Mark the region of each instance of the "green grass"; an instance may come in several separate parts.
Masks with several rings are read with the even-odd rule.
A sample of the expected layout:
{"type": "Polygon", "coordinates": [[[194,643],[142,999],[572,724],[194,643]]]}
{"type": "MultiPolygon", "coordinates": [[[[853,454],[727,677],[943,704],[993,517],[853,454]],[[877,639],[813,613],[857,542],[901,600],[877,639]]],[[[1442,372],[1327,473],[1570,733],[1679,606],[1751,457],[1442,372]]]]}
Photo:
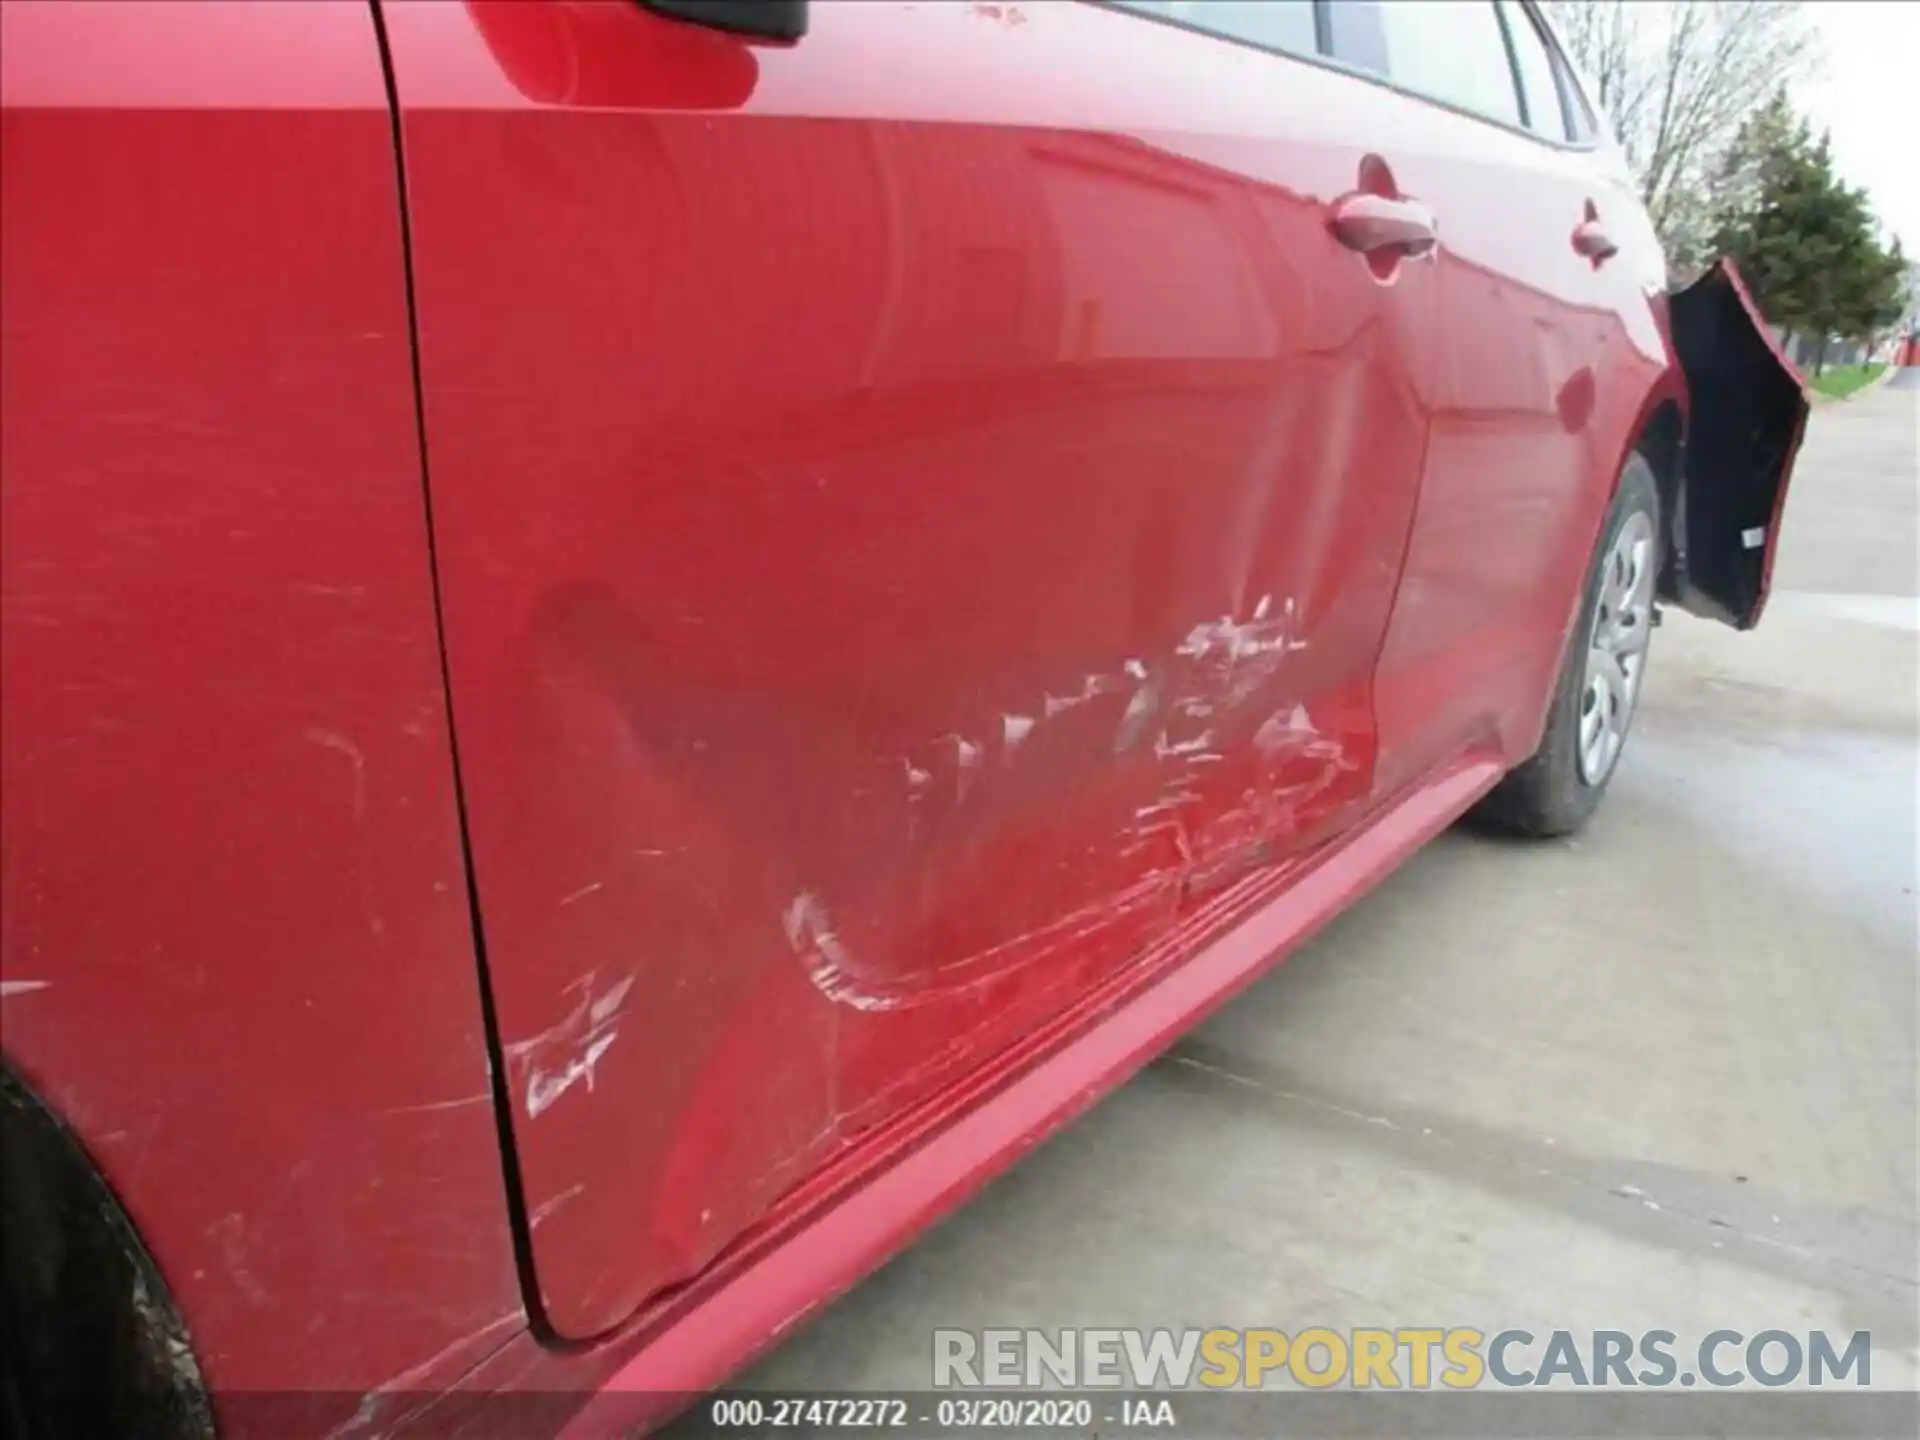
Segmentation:
{"type": "Polygon", "coordinates": [[[1811,388],[1836,399],[1845,398],[1875,379],[1887,367],[1881,363],[1867,363],[1832,367],[1816,379],[1811,377],[1811,388]]]}

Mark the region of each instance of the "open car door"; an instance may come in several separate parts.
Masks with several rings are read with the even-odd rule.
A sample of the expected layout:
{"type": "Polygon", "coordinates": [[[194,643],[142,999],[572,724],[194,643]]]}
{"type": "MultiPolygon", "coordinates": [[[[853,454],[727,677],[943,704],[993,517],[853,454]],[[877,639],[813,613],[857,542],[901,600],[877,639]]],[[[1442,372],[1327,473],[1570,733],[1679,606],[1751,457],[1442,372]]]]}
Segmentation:
{"type": "Polygon", "coordinates": [[[1669,520],[1672,562],[1661,594],[1690,612],[1746,630],[1757,624],[1767,595],[1788,484],[1809,411],[1803,378],[1779,347],[1732,261],[1724,258],[1670,301],[1671,338],[1691,395],[1681,500],[1669,520]]]}

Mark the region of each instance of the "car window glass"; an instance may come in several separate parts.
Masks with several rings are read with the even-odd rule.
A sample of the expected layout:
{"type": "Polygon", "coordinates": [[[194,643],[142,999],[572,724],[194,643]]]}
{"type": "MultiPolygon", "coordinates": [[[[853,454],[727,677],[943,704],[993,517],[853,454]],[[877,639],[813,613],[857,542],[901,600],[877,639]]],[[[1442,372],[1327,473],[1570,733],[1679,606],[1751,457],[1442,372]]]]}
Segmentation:
{"type": "Polygon", "coordinates": [[[1383,75],[1387,73],[1386,43],[1378,0],[1349,0],[1349,3],[1332,3],[1327,9],[1331,55],[1352,67],[1383,75]]]}
{"type": "Polygon", "coordinates": [[[1310,55],[1318,52],[1313,0],[1116,0],[1125,8],[1177,21],[1224,36],[1282,51],[1310,55]]]}
{"type": "Polygon", "coordinates": [[[1581,142],[1593,141],[1599,126],[1571,67],[1556,51],[1553,58],[1562,82],[1562,92],[1566,99],[1569,138],[1581,142]]]}
{"type": "Polygon", "coordinates": [[[1557,139],[1572,138],[1562,109],[1555,69],[1544,40],[1528,13],[1521,7],[1506,0],[1496,0],[1507,25],[1519,71],[1526,106],[1528,127],[1537,133],[1557,139]]]}
{"type": "Polygon", "coordinates": [[[1398,85],[1511,124],[1520,124],[1519,102],[1503,33],[1491,0],[1349,0],[1329,7],[1334,55],[1352,66],[1381,73],[1398,85]]]}

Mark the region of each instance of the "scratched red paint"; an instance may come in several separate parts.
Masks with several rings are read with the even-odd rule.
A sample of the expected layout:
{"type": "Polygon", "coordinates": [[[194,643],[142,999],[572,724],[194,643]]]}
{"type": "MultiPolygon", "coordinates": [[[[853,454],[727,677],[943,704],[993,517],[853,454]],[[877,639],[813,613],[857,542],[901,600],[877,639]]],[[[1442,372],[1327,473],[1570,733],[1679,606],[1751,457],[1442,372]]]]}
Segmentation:
{"type": "Polygon", "coordinates": [[[396,117],[372,10],[344,4],[9,4],[0,8],[5,154],[0,159],[0,406],[6,1058],[79,1133],[148,1242],[215,1388],[331,1390],[313,1424],[398,1422],[401,1389],[493,1388],[684,1390],[711,1384],[1270,963],[1533,751],[1613,477],[1661,405],[1681,404],[1652,233],[1612,164],[1321,66],[1091,5],[817,5],[798,45],[761,48],[614,0],[384,4],[396,117]],[[1438,251],[1368,266],[1329,230],[1329,206],[1352,193],[1418,197],[1441,218],[1438,251]],[[1564,242],[1597,201],[1622,251],[1601,267],[1564,242]],[[483,937],[497,1035],[486,1034],[475,941],[483,937]]]}

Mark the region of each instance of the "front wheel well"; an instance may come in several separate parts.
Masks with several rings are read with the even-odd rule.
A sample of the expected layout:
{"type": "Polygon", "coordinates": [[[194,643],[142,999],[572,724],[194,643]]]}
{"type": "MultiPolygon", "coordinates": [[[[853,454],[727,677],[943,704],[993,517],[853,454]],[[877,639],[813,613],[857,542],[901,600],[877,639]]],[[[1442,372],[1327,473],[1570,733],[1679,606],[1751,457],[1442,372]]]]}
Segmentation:
{"type": "Polygon", "coordinates": [[[7,1440],[47,1440],[70,1435],[141,1435],[163,1440],[209,1440],[214,1432],[208,1398],[179,1313],[130,1219],[75,1135],[11,1068],[0,1062],[0,1342],[0,1436],[7,1440]]]}
{"type": "Polygon", "coordinates": [[[1663,599],[1677,596],[1686,558],[1684,493],[1684,424],[1678,403],[1668,399],[1657,405],[1642,429],[1634,448],[1644,457],[1655,475],[1662,525],[1660,569],[1657,578],[1657,592],[1663,599]]]}

